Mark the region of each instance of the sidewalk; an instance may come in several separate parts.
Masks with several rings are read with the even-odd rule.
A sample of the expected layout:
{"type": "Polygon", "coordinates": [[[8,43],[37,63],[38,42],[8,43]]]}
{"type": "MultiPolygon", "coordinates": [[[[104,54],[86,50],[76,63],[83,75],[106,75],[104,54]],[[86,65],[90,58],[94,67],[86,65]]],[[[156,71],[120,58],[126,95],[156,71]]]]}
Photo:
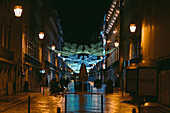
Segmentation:
{"type": "MultiPolygon", "coordinates": [[[[67,95],[67,109],[68,113],[74,112],[75,113],[81,113],[79,112],[88,113],[100,113],[101,111],[101,95],[103,95],[103,107],[104,113],[132,113],[132,109],[134,108],[136,109],[136,113],[138,113],[138,106],[136,101],[134,98],[130,97],[128,93],[123,93],[123,98],[122,96],[122,92],[120,91],[116,91],[112,94],[104,94],[104,89],[105,85],[103,85],[101,89],[97,89],[93,86],[93,91],[94,91],[92,95],[90,93],[78,92],[75,96],[74,91],[73,84],[69,84],[69,88],[68,86],[69,91],[67,95]]],[[[6,111],[4,112],[10,113],[14,112],[16,109],[15,113],[19,112],[22,113],[27,112],[27,104],[22,104],[27,101],[28,101],[28,95],[30,95],[31,101],[31,109],[32,113],[36,112],[41,113],[45,110],[49,111],[48,113],[56,112],[56,109],[58,105],[61,109],[61,113],[65,111],[65,97],[59,97],[49,96],[49,89],[45,87],[45,96],[43,96],[43,93],[28,92],[28,94],[27,95],[24,91],[23,93],[18,93],[11,95],[0,97],[0,112],[6,111]],[[18,112],[16,108],[20,110],[18,112]],[[16,105],[18,106],[14,107],[12,107],[16,105]],[[8,112],[8,111],[12,111],[13,112],[8,112]]],[[[170,108],[157,103],[148,103],[146,104],[141,106],[141,113],[170,113],[170,108]]]]}
{"type": "MultiPolygon", "coordinates": [[[[39,95],[43,95],[42,91],[41,93],[36,93],[39,92],[39,88],[36,92],[30,91],[32,92],[25,93],[27,92],[23,92],[15,93],[11,95],[7,95],[0,97],[0,112],[5,111],[5,110],[10,108],[18,104],[22,103],[26,101],[28,101],[28,96],[30,96],[30,99],[37,97],[39,95]]],[[[49,95],[48,90],[48,88],[45,88],[45,95],[49,95]]]]}

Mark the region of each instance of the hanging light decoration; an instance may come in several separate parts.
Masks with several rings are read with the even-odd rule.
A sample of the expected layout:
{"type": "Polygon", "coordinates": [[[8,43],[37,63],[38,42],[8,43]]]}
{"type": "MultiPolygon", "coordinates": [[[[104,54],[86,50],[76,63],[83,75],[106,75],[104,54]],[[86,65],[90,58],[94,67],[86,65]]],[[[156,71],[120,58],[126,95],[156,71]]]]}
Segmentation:
{"type": "Polygon", "coordinates": [[[14,13],[16,17],[21,17],[22,13],[22,9],[23,10],[21,5],[17,5],[15,6],[14,7],[14,13]]]}
{"type": "Polygon", "coordinates": [[[44,32],[39,32],[39,39],[43,39],[44,37],[44,32]]]}

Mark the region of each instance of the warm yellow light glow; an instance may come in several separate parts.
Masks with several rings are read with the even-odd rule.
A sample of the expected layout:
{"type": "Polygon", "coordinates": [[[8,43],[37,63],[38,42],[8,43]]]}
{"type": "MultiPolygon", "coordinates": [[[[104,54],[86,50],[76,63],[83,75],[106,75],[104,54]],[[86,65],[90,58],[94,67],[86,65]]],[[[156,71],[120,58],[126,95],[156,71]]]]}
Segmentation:
{"type": "Polygon", "coordinates": [[[114,35],[117,31],[115,30],[113,31],[114,35]]]}
{"type": "Polygon", "coordinates": [[[113,12],[109,11],[110,14],[113,14],[111,13],[113,12]]]}
{"type": "Polygon", "coordinates": [[[51,48],[53,49],[51,50],[55,50],[55,45],[53,44],[51,48]]]}
{"type": "Polygon", "coordinates": [[[116,10],[116,13],[119,14],[121,12],[118,10],[116,10]]]}
{"type": "Polygon", "coordinates": [[[116,20],[116,17],[113,17],[114,20],[116,20]]]}
{"type": "Polygon", "coordinates": [[[39,32],[39,39],[43,39],[44,37],[44,32],[39,32]]]}
{"type": "Polygon", "coordinates": [[[14,8],[14,13],[16,17],[21,17],[22,11],[22,6],[18,5],[17,4],[14,8]]]}
{"type": "Polygon", "coordinates": [[[133,33],[135,33],[136,29],[136,25],[134,24],[130,24],[130,28],[129,26],[130,30],[130,32],[133,33]]]}
{"type": "Polygon", "coordinates": [[[113,11],[113,8],[110,8],[111,11],[113,11]]]}
{"type": "Polygon", "coordinates": [[[110,43],[110,40],[108,40],[107,43],[110,43]]]}
{"type": "Polygon", "coordinates": [[[145,106],[149,106],[149,102],[148,102],[143,105],[145,106]]]}
{"type": "Polygon", "coordinates": [[[118,17],[118,14],[115,13],[115,16],[118,17]]]}
{"type": "Polygon", "coordinates": [[[114,0],[113,3],[114,4],[116,5],[116,2],[114,0]]]}
{"type": "Polygon", "coordinates": [[[58,56],[61,56],[61,53],[58,53],[58,56]]]}
{"type": "Polygon", "coordinates": [[[117,40],[114,44],[115,47],[118,47],[119,45],[118,41],[117,40]]]}
{"type": "Polygon", "coordinates": [[[111,7],[115,8],[115,5],[111,5],[111,7]]]}
{"type": "Polygon", "coordinates": [[[111,21],[114,22],[116,21],[112,19],[111,21]]]}

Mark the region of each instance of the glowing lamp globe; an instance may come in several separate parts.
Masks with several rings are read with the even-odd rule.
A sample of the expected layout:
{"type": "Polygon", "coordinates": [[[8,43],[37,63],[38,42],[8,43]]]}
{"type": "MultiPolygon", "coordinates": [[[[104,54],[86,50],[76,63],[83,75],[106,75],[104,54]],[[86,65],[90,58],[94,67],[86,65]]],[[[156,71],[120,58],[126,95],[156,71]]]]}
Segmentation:
{"type": "Polygon", "coordinates": [[[55,50],[55,45],[53,44],[51,48],[53,49],[51,50],[55,50]]]}
{"type": "Polygon", "coordinates": [[[61,53],[58,53],[58,56],[61,56],[61,53]]]}
{"type": "Polygon", "coordinates": [[[118,41],[117,40],[114,44],[115,47],[118,47],[119,45],[118,41]]]}
{"type": "Polygon", "coordinates": [[[133,33],[135,33],[136,29],[136,24],[130,24],[129,29],[130,27],[130,32],[133,33]]]}
{"type": "Polygon", "coordinates": [[[44,32],[39,32],[39,39],[43,39],[44,37],[44,32]]]}
{"type": "Polygon", "coordinates": [[[22,11],[23,10],[22,7],[23,6],[17,5],[14,7],[14,13],[16,17],[21,17],[22,11]]]}

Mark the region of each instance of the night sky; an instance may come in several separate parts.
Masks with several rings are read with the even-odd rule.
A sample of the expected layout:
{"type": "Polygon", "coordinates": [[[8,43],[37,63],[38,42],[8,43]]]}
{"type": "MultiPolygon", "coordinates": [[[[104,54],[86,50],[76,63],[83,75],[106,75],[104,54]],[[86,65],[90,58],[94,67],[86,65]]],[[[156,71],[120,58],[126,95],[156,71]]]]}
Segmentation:
{"type": "Polygon", "coordinates": [[[98,34],[99,36],[100,27],[101,27],[104,15],[107,11],[109,7],[109,3],[113,0],[51,0],[53,7],[57,9],[60,17],[61,18],[61,22],[64,35],[64,41],[67,42],[81,44],[90,44],[91,42],[91,38],[93,37],[97,37],[98,34]]]}

